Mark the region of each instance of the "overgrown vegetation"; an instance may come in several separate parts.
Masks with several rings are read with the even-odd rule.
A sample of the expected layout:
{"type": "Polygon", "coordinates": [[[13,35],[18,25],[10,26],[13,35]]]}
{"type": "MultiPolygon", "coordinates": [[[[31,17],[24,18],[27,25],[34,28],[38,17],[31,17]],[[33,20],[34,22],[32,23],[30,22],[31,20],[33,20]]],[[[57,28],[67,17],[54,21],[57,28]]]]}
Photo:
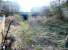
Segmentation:
{"type": "Polygon", "coordinates": [[[43,50],[49,48],[55,50],[55,48],[68,48],[68,14],[67,16],[68,12],[68,9],[67,11],[68,5],[68,3],[66,2],[60,4],[60,1],[62,0],[58,0],[59,2],[59,4],[55,5],[50,5],[52,6],[47,9],[47,13],[48,15],[43,16],[39,15],[41,16],[36,16],[34,17],[30,15],[32,14],[29,14],[28,19],[29,20],[25,20],[21,18],[20,14],[16,14],[16,13],[13,15],[11,16],[10,14],[7,18],[6,16],[6,27],[5,27],[7,30],[7,27],[10,21],[13,20],[13,24],[11,24],[10,28],[9,35],[11,34],[15,36],[15,40],[16,40],[11,47],[14,49],[21,50],[35,50],[33,49],[38,50],[43,50]]]}
{"type": "Polygon", "coordinates": [[[52,46],[53,48],[57,48],[55,47],[60,48],[64,48],[68,46],[66,46],[67,44],[66,45],[68,34],[67,28],[68,30],[68,21],[67,23],[68,18],[67,20],[65,15],[67,14],[64,14],[64,11],[67,11],[61,8],[67,8],[66,4],[67,6],[66,2],[62,4],[61,3],[59,7],[59,5],[54,7],[53,5],[52,8],[50,8],[52,14],[51,18],[49,15],[48,19],[45,15],[44,17],[40,16],[38,18],[42,17],[40,18],[42,19],[35,21],[37,20],[33,21],[28,21],[30,22],[26,21],[22,21],[20,22],[21,26],[21,31],[22,31],[20,35],[20,38],[23,40],[21,41],[23,45],[23,48],[34,49],[34,48],[38,50],[41,50],[46,47],[45,46],[49,47],[47,46],[52,46]]]}

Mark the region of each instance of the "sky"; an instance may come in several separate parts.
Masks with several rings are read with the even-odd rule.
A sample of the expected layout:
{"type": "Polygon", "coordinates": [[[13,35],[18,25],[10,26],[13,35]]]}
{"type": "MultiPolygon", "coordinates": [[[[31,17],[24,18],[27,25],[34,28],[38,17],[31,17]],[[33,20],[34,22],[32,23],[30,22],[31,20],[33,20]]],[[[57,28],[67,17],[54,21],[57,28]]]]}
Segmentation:
{"type": "Polygon", "coordinates": [[[27,12],[25,11],[30,12],[33,7],[40,7],[46,5],[44,6],[48,6],[50,2],[49,0],[19,0],[17,1],[20,5],[21,9],[20,10],[25,12],[27,12]]]}
{"type": "MultiPolygon", "coordinates": [[[[47,6],[50,5],[50,2],[51,0],[7,0],[7,1],[13,1],[13,2],[17,2],[20,5],[20,11],[23,11],[23,12],[31,12],[31,10],[33,7],[42,7],[42,6],[47,6]]],[[[6,0],[5,0],[6,1],[6,0]]]]}

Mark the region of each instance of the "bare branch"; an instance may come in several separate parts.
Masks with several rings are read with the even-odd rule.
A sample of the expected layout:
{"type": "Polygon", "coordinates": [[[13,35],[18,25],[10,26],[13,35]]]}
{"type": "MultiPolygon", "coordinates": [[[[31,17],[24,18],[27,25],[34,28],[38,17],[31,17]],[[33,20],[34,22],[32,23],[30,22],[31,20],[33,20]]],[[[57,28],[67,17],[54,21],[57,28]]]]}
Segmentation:
{"type": "Polygon", "coordinates": [[[6,38],[10,29],[10,27],[13,22],[13,21],[14,20],[10,21],[8,28],[6,32],[5,38],[6,38]]]}

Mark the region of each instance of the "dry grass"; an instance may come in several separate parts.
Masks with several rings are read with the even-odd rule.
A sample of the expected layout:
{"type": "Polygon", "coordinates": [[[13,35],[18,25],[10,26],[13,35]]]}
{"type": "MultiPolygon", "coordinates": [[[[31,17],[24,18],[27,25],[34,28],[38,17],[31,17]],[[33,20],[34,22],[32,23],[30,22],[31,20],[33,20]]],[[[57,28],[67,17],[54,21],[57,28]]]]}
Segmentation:
{"type": "Polygon", "coordinates": [[[3,19],[0,23],[0,44],[2,40],[2,36],[1,32],[4,33],[5,24],[5,20],[3,19]]]}

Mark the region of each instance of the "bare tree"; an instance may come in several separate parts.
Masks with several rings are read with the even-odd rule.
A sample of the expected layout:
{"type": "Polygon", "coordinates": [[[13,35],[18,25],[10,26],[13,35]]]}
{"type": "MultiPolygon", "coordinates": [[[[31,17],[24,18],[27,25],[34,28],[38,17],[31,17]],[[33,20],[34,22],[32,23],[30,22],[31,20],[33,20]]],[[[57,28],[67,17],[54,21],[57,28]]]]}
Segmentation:
{"type": "Polygon", "coordinates": [[[12,15],[18,12],[19,12],[19,5],[17,3],[8,1],[1,1],[0,6],[0,13],[2,13],[2,12],[6,15],[12,15]]]}

